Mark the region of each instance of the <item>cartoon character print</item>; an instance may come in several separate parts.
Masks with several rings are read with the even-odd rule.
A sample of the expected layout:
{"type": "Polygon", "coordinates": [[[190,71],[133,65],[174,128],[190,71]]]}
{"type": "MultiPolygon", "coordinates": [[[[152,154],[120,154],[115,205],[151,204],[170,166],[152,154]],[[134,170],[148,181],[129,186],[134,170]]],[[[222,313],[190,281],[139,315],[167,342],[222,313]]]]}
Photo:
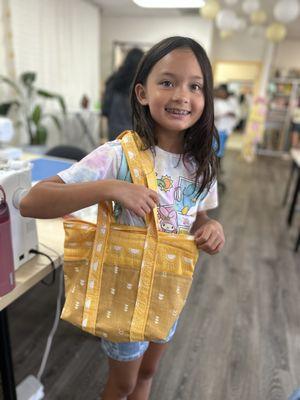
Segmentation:
{"type": "MultiPolygon", "coordinates": [[[[178,185],[175,189],[174,193],[175,207],[178,213],[184,215],[188,215],[190,209],[196,205],[197,199],[197,192],[198,188],[196,187],[195,182],[184,177],[179,177],[178,185]]],[[[199,201],[203,200],[206,195],[205,192],[200,195],[199,201]]]]}
{"type": "Polygon", "coordinates": [[[175,205],[177,212],[184,215],[187,215],[189,211],[192,207],[196,205],[196,201],[197,201],[196,197],[197,191],[194,182],[188,179],[183,177],[179,177],[178,185],[175,189],[174,195],[175,205]]]}
{"type": "Polygon", "coordinates": [[[158,209],[158,214],[160,227],[162,231],[170,233],[176,233],[177,231],[177,224],[178,226],[177,219],[177,214],[173,207],[174,206],[159,206],[158,209]]]}
{"type": "Polygon", "coordinates": [[[178,226],[178,233],[188,234],[189,232],[189,226],[178,226]]]}
{"type": "Polygon", "coordinates": [[[161,191],[168,192],[173,186],[173,180],[167,175],[163,175],[162,177],[157,179],[157,185],[160,189],[161,191]]]}

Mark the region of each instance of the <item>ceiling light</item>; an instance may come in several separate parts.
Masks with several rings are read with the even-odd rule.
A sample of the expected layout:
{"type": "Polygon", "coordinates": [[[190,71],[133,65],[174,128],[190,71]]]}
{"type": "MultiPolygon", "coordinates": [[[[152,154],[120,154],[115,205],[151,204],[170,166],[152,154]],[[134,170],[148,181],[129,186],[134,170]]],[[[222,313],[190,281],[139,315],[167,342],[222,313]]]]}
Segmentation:
{"type": "Polygon", "coordinates": [[[202,0],[133,0],[134,3],[141,7],[150,8],[199,8],[204,6],[206,1],[202,0]]]}

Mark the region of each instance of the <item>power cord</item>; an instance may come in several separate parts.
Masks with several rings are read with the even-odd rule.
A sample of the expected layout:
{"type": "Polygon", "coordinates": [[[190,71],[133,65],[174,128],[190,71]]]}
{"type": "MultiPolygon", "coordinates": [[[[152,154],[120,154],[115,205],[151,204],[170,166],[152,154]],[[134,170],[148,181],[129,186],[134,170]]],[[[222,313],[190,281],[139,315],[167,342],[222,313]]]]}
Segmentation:
{"type": "Polygon", "coordinates": [[[53,325],[49,335],[47,341],[46,347],[43,356],[41,364],[37,377],[40,381],[45,369],[48,358],[50,351],[54,335],[57,329],[60,317],[61,309],[61,304],[63,293],[63,270],[61,269],[58,273],[59,287],[57,299],[55,317],[53,325]]]}
{"type": "Polygon", "coordinates": [[[46,282],[46,280],[45,279],[41,280],[42,283],[47,286],[51,286],[55,281],[55,276],[56,272],[54,262],[51,257],[47,254],[38,250],[34,249],[32,249],[28,252],[30,253],[40,255],[47,257],[50,261],[52,269],[52,278],[50,282],[46,282]]]}
{"type": "MultiPolygon", "coordinates": [[[[43,355],[41,364],[37,375],[37,379],[41,382],[41,378],[44,372],[50,351],[54,335],[57,329],[60,317],[61,308],[61,304],[63,293],[63,271],[62,269],[58,271],[59,286],[56,304],[56,309],[54,322],[51,330],[48,336],[46,347],[43,355]]],[[[52,281],[49,283],[42,281],[45,285],[49,286],[53,284],[55,280],[55,274],[56,272],[54,262],[51,257],[47,254],[34,249],[29,252],[35,254],[42,255],[46,257],[50,260],[53,270],[52,281]]],[[[57,252],[45,245],[43,245],[54,252],[59,255],[57,252]]]]}

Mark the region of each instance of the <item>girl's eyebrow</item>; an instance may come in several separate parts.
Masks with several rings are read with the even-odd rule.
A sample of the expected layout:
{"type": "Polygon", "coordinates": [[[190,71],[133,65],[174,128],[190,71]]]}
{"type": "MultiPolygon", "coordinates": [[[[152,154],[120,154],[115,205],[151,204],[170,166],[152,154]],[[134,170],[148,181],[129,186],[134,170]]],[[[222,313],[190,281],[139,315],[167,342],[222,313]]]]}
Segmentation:
{"type": "MultiPolygon", "coordinates": [[[[165,71],[161,72],[162,77],[163,76],[167,76],[172,78],[176,78],[176,75],[170,72],[165,71]]],[[[203,81],[203,77],[201,76],[197,76],[197,75],[195,76],[191,76],[190,79],[194,79],[198,80],[203,81]]]]}

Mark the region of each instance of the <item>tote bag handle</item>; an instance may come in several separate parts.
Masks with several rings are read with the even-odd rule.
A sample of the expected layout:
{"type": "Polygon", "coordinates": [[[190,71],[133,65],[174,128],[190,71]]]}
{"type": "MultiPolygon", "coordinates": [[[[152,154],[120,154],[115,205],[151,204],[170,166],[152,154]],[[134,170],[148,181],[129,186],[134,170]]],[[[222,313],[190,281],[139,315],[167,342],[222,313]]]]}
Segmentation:
{"type": "MultiPolygon", "coordinates": [[[[125,131],[119,135],[117,139],[121,141],[122,146],[130,172],[133,183],[143,185],[157,192],[157,184],[154,166],[153,158],[150,150],[142,151],[143,143],[138,134],[133,131],[125,131]]],[[[157,207],[154,207],[149,214],[146,214],[145,220],[148,230],[151,225],[151,230],[157,234],[158,230],[158,226],[157,207]]],[[[106,212],[110,214],[110,223],[112,218],[113,212],[112,202],[101,202],[98,206],[97,226],[101,225],[101,211],[106,210],[106,212]]]]}

